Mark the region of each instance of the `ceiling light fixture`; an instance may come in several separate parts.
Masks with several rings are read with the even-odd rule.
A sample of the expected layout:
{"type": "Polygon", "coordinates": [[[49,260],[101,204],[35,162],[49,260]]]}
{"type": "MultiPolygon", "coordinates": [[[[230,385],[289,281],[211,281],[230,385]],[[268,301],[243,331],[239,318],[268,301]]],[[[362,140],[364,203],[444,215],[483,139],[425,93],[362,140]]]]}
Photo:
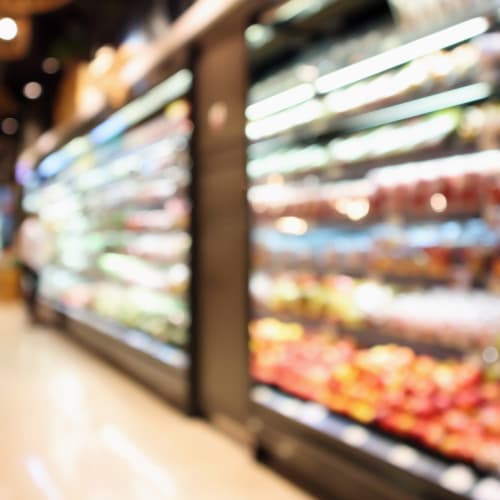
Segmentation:
{"type": "Polygon", "coordinates": [[[18,122],[15,118],[11,117],[6,117],[1,123],[1,129],[4,134],[9,135],[14,135],[18,130],[19,126],[18,122]]]}
{"type": "Polygon", "coordinates": [[[54,57],[48,57],[42,61],[42,70],[47,74],[54,74],[58,72],[60,68],[60,63],[58,59],[54,57]]]}
{"type": "Polygon", "coordinates": [[[41,84],[35,81],[34,81],[27,83],[24,87],[23,92],[26,98],[33,100],[38,99],[41,95],[43,90],[41,84]]]}
{"type": "Polygon", "coordinates": [[[6,41],[10,41],[17,37],[18,31],[18,26],[15,20],[9,17],[4,17],[0,19],[0,39],[6,41]]]}

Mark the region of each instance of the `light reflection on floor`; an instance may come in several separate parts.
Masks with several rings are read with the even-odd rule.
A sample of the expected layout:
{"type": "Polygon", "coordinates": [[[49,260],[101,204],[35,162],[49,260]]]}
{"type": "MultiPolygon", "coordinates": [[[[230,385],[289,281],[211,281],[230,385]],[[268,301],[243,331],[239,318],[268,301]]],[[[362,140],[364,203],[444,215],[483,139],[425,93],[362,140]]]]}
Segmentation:
{"type": "Polygon", "coordinates": [[[201,421],[185,418],[141,386],[59,334],[46,330],[31,330],[18,306],[0,306],[0,426],[2,437],[0,451],[0,500],[197,500],[201,499],[228,500],[296,500],[309,498],[279,476],[255,463],[244,448],[221,435],[201,421]]]}

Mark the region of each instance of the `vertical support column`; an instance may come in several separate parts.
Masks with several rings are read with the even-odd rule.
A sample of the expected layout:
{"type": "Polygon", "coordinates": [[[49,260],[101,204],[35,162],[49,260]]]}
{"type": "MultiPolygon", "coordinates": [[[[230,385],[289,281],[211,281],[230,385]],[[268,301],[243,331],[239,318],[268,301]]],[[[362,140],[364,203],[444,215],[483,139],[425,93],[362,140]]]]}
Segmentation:
{"type": "Polygon", "coordinates": [[[195,117],[197,126],[195,151],[196,157],[196,192],[197,230],[196,260],[197,276],[198,372],[199,404],[201,412],[231,433],[246,437],[244,426],[247,415],[248,391],[247,344],[247,251],[246,166],[245,109],[248,71],[244,35],[244,20],[231,18],[215,28],[201,41],[195,64],[195,117]]]}

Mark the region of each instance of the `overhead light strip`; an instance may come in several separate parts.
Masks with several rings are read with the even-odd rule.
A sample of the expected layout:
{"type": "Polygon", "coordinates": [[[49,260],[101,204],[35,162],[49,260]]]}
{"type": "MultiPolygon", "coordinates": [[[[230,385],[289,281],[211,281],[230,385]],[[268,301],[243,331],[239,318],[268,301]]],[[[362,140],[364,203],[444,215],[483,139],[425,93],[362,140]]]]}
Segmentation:
{"type": "Polygon", "coordinates": [[[152,114],[168,103],[184,95],[191,88],[193,77],[191,71],[184,69],[178,72],[168,79],[155,87],[143,96],[138,98],[115,113],[89,133],[90,142],[97,145],[105,143],[152,114]]]}
{"type": "Polygon", "coordinates": [[[179,71],[169,78],[152,89],[144,95],[131,102],[113,114],[85,136],[75,138],[63,147],[46,157],[39,165],[38,170],[41,175],[46,178],[52,177],[66,168],[69,164],[80,156],[92,150],[92,147],[104,144],[159,110],[163,106],[185,94],[191,88],[193,77],[191,71],[184,69],[179,71]]]}
{"type": "Polygon", "coordinates": [[[314,85],[310,84],[300,84],[285,91],[262,100],[254,104],[249,105],[246,110],[246,115],[249,120],[256,120],[264,118],[273,114],[295,106],[304,102],[314,97],[315,93],[314,85]]]}
{"type": "MultiPolygon", "coordinates": [[[[345,128],[363,129],[386,124],[401,120],[423,115],[432,112],[482,100],[492,95],[493,89],[490,84],[482,82],[461,87],[388,107],[375,110],[368,113],[358,114],[351,117],[340,117],[339,122],[345,128]]],[[[246,127],[247,138],[252,141],[257,141],[280,134],[285,134],[297,128],[319,119],[329,119],[333,116],[323,102],[317,98],[260,120],[248,123],[246,127]]]]}
{"type": "Polygon", "coordinates": [[[485,17],[476,17],[393,49],[338,70],[318,78],[314,84],[301,84],[249,105],[246,111],[247,118],[252,121],[258,120],[301,104],[315,97],[316,91],[320,94],[325,94],[378,74],[411,61],[415,59],[462,42],[486,32],[490,27],[490,21],[485,17]]]}
{"type": "Polygon", "coordinates": [[[316,88],[319,93],[324,94],[378,74],[426,55],[462,42],[484,33],[490,28],[490,21],[485,17],[477,17],[442,30],[409,43],[356,63],[323,76],[316,80],[316,88]]]}
{"type": "Polygon", "coordinates": [[[250,140],[255,141],[281,133],[301,125],[304,125],[319,118],[324,115],[325,111],[324,105],[318,100],[310,100],[290,109],[258,121],[248,123],[246,127],[246,135],[250,140]]]}
{"type": "Polygon", "coordinates": [[[399,104],[386,108],[375,110],[360,116],[355,116],[350,119],[346,118],[346,124],[352,123],[356,124],[355,127],[361,129],[374,127],[420,116],[452,107],[459,106],[483,100],[491,96],[493,92],[493,88],[490,84],[482,82],[461,87],[399,104]]]}

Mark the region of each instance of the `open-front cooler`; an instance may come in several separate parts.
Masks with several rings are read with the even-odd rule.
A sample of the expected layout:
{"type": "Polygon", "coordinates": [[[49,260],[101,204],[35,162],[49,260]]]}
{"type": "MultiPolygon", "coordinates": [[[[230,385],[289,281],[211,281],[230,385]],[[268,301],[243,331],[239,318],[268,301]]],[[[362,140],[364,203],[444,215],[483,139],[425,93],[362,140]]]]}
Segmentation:
{"type": "Polygon", "coordinates": [[[251,317],[249,326],[252,418],[261,456],[299,474],[331,498],[441,498],[467,496],[479,499],[500,498],[500,367],[498,350],[500,346],[500,157],[498,137],[500,110],[496,101],[500,50],[494,2],[462,2],[459,9],[447,11],[453,2],[425,2],[428,15],[439,13],[435,30],[415,34],[421,18],[404,2],[393,2],[401,23],[397,27],[382,8],[363,16],[363,1],[350,11],[347,2],[288,2],[261,14],[247,32],[254,68],[247,113],[249,204],[251,221],[249,286],[251,317]],[[349,18],[349,23],[328,24],[335,7],[349,18]],[[292,33],[298,41],[292,51],[283,40],[292,33]]]}
{"type": "Polygon", "coordinates": [[[26,209],[38,212],[50,237],[52,258],[41,274],[41,295],[44,302],[62,313],[68,331],[103,353],[187,410],[193,409],[192,359],[193,346],[191,288],[192,211],[191,184],[192,175],[191,138],[193,131],[190,97],[192,75],[189,69],[181,69],[140,97],[126,105],[85,134],[74,138],[42,160],[34,172],[18,172],[27,187],[24,203],[26,209]]]}

